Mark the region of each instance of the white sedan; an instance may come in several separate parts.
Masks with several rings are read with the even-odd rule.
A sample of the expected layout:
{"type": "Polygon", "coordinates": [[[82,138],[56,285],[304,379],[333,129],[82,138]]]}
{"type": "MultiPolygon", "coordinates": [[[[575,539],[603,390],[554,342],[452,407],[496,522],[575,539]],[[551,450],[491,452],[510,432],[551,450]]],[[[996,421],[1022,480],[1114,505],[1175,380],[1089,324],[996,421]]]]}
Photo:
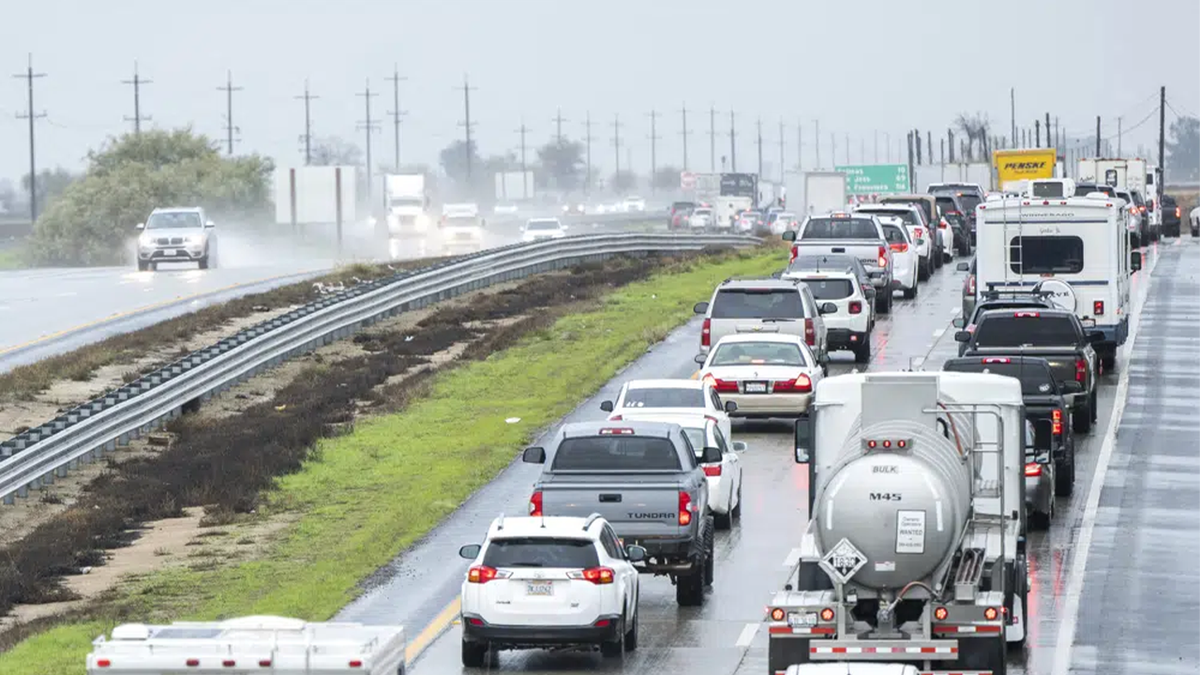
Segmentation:
{"type": "Polygon", "coordinates": [[[707,355],[697,355],[696,360],[703,364],[698,376],[700,381],[710,384],[722,400],[737,404],[733,411],[739,417],[756,418],[798,417],[807,413],[816,386],[823,377],[822,368],[801,336],[778,333],[772,334],[730,334],[720,339],[707,355]]]}
{"type": "Polygon", "coordinates": [[[538,219],[531,219],[521,228],[522,234],[522,241],[527,243],[552,239],[560,239],[566,237],[566,227],[556,218],[540,218],[538,219]]]}
{"type": "Polygon", "coordinates": [[[610,413],[608,420],[670,421],[670,417],[682,414],[702,414],[714,420],[727,440],[733,436],[729,414],[737,410],[738,406],[719,397],[709,383],[688,379],[663,379],[659,380],[635,380],[624,383],[615,401],[604,401],[601,405],[601,410],[610,413]]]}

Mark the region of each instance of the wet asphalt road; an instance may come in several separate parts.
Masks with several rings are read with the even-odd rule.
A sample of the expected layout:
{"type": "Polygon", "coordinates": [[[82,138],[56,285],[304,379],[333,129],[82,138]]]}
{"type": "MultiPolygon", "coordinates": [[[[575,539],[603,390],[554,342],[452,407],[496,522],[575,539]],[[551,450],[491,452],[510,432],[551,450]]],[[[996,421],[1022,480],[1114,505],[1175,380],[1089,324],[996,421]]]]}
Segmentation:
{"type": "MultiPolygon", "coordinates": [[[[1091,672],[1086,663],[1116,664],[1126,662],[1111,655],[1114,650],[1129,653],[1123,646],[1131,634],[1156,635],[1151,627],[1162,619],[1175,625],[1146,645],[1138,658],[1178,652],[1180,663],[1196,673],[1197,464],[1195,415],[1172,422],[1191,444],[1178,445],[1178,452],[1139,466],[1144,476],[1112,470],[1108,481],[1161,480],[1162,499],[1146,501],[1140,489],[1126,495],[1106,491],[1084,589],[1089,599],[1069,620],[1068,592],[1079,598],[1078,583],[1069,582],[1102,442],[1110,423],[1119,374],[1126,366],[1119,360],[1117,373],[1104,376],[1099,396],[1099,424],[1077,442],[1077,484],[1071,499],[1061,499],[1050,533],[1033,533],[1029,546],[1032,576],[1029,643],[1023,653],[1011,655],[1010,673],[1067,675],[1055,668],[1064,626],[1078,624],[1075,662],[1078,672],[1091,672]],[[1143,574],[1144,557],[1164,556],[1172,563],[1152,587],[1127,581],[1143,574]],[[1168,529],[1187,542],[1160,541],[1159,547],[1141,547],[1138,528],[1168,529]],[[1116,545],[1137,555],[1109,555],[1115,535],[1116,545]],[[1167,499],[1176,509],[1191,509],[1185,517],[1158,502],[1167,499]],[[1121,593],[1098,600],[1107,585],[1121,593]],[[1110,524],[1115,519],[1125,524],[1119,533],[1110,524]],[[1170,470],[1178,475],[1164,480],[1159,474],[1170,470]]],[[[806,523],[807,475],[791,459],[790,425],[770,422],[735,423],[734,438],[749,443],[742,459],[746,500],[742,520],[730,531],[717,533],[715,582],[702,608],[679,608],[667,578],[642,577],[638,650],[622,660],[605,660],[595,653],[525,651],[501,653],[499,670],[507,672],[579,674],[602,671],[658,675],[665,672],[697,672],[705,675],[765,674],[767,634],[760,629],[768,596],[786,582],[786,561],[806,523]]],[[[410,670],[415,675],[473,672],[460,667],[459,628],[440,630],[457,611],[457,596],[467,564],[455,556],[462,543],[476,543],[498,513],[523,514],[538,468],[514,463],[415,548],[380,572],[370,585],[372,590],[344,609],[337,619],[403,625],[409,629],[410,656],[420,653],[410,670]]],[[[948,264],[923,286],[917,300],[896,302],[891,317],[880,317],[874,336],[872,370],[931,369],[957,354],[950,320],[958,313],[963,275],[948,264]]],[[[699,319],[673,333],[566,418],[566,421],[602,419],[599,401],[612,397],[624,379],[691,376],[698,342],[699,319]]],[[[1169,264],[1165,269],[1200,269],[1200,245],[1190,239],[1162,244],[1169,264]]],[[[1156,405],[1156,390],[1143,389],[1154,364],[1139,361],[1132,369],[1130,412],[1140,403],[1156,405]]],[[[1195,324],[1172,319],[1170,333],[1184,354],[1198,349],[1195,324]]],[[[835,354],[831,374],[850,372],[855,367],[849,354],[835,354]]],[[[1146,298],[1145,274],[1139,275],[1133,292],[1137,304],[1146,298]]],[[[1192,398],[1200,397],[1194,385],[1197,359],[1187,365],[1193,374],[1179,386],[1191,386],[1192,398]]],[[[1150,672],[1137,668],[1137,657],[1125,669],[1097,668],[1094,672],[1150,672]]],[[[1167,310],[1157,292],[1147,319],[1167,310]]],[[[1158,246],[1146,250],[1146,270],[1153,270],[1158,246]]],[[[1122,447],[1143,443],[1123,428],[1122,447]]],[[[1070,665],[1070,637],[1058,666],[1070,665]]],[[[1194,290],[1186,306],[1200,313],[1194,290]]],[[[1155,386],[1179,396],[1166,379],[1155,386]]],[[[1171,429],[1155,420],[1154,434],[1171,429]]],[[[1137,339],[1143,353],[1148,336],[1137,339]]]]}

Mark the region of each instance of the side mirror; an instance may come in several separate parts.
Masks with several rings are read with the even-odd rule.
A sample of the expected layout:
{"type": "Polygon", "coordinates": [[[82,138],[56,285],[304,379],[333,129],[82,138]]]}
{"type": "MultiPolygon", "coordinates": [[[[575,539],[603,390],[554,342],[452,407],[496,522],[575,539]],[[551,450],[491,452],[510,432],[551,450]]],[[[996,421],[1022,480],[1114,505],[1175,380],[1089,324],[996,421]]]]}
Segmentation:
{"type": "Polygon", "coordinates": [[[726,413],[733,413],[737,411],[738,407],[737,403],[733,401],[724,401],[724,409],[726,413]]]}
{"type": "Polygon", "coordinates": [[[1142,270],[1142,253],[1139,251],[1135,251],[1131,253],[1130,264],[1130,269],[1135,272],[1142,270]]]}
{"type": "Polygon", "coordinates": [[[960,330],[955,332],[954,338],[956,342],[964,343],[968,343],[971,338],[971,332],[964,330],[960,330]]]}
{"type": "Polygon", "coordinates": [[[716,464],[722,462],[722,454],[719,448],[715,447],[705,447],[702,452],[701,464],[716,464]]]}
{"type": "Polygon", "coordinates": [[[694,358],[695,363],[702,365],[706,362],[707,358],[706,354],[697,354],[694,358]]]}
{"type": "Polygon", "coordinates": [[[607,412],[612,412],[614,409],[614,405],[613,401],[607,400],[601,403],[600,407],[602,411],[607,412]]]}
{"type": "Polygon", "coordinates": [[[1062,384],[1063,393],[1072,394],[1082,393],[1083,389],[1083,383],[1073,380],[1069,380],[1062,384]]]}
{"type": "Polygon", "coordinates": [[[796,231],[788,229],[789,230],[785,230],[781,236],[784,241],[795,241],[797,235],[796,231]]]}
{"type": "Polygon", "coordinates": [[[460,547],[459,552],[459,556],[468,560],[473,560],[477,557],[481,550],[481,545],[477,544],[471,544],[460,547]]]}
{"type": "Polygon", "coordinates": [[[528,447],[523,452],[522,459],[524,463],[544,464],[546,457],[545,449],[541,447],[528,447]]]}
{"type": "Polygon", "coordinates": [[[135,229],[140,230],[144,230],[145,226],[145,224],[140,222],[135,227],[135,229]]]}
{"type": "Polygon", "coordinates": [[[819,312],[823,315],[828,314],[833,314],[837,312],[837,305],[831,302],[827,302],[822,304],[819,308],[819,312]]]}
{"type": "Polygon", "coordinates": [[[739,441],[735,441],[732,443],[732,447],[735,452],[744,452],[748,450],[748,446],[745,442],[739,441]]]}
{"type": "Polygon", "coordinates": [[[206,220],[205,227],[208,228],[215,228],[215,224],[212,220],[208,220],[207,222],[206,220]]]}
{"type": "Polygon", "coordinates": [[[708,312],[709,302],[702,302],[694,304],[693,311],[696,314],[704,314],[708,312]]]}
{"type": "Polygon", "coordinates": [[[956,270],[962,272],[968,272],[970,268],[970,264],[967,262],[959,262],[956,266],[956,270]]]}
{"type": "Polygon", "coordinates": [[[625,546],[626,557],[629,561],[634,563],[644,561],[647,555],[647,550],[643,547],[636,545],[625,546]]]}
{"type": "Polygon", "coordinates": [[[965,320],[961,317],[957,317],[953,319],[952,324],[955,328],[959,329],[963,329],[965,326],[965,320]]]}
{"type": "Polygon", "coordinates": [[[811,455],[813,439],[813,419],[811,413],[798,418],[795,424],[795,429],[794,433],[795,441],[795,462],[802,464],[811,462],[811,455]]]}

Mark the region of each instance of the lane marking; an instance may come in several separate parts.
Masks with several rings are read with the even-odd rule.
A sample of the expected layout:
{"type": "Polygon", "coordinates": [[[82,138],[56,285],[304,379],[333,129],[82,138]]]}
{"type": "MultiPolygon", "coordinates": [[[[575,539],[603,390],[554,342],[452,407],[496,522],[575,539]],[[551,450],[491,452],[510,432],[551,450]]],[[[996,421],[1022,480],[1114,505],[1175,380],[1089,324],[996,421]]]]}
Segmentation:
{"type": "Polygon", "coordinates": [[[936,341],[940,339],[947,329],[946,327],[942,327],[932,332],[934,333],[932,334],[936,345],[936,341]]]}
{"type": "Polygon", "coordinates": [[[448,605],[423,629],[414,638],[406,647],[406,662],[411,666],[414,660],[418,657],[446,630],[454,623],[461,610],[461,596],[458,596],[448,605]]]}
{"type": "Polygon", "coordinates": [[[802,554],[800,548],[793,548],[789,553],[785,559],[782,566],[789,569],[795,566],[799,561],[802,554]]]}
{"type": "MultiPolygon", "coordinates": [[[[1138,315],[1130,329],[1122,357],[1123,363],[1113,404],[1113,410],[1098,457],[1084,510],[1080,535],[1076,543],[1076,554],[1072,562],[1066,589],[1066,605],[1055,648],[1053,675],[1069,675],[1072,663],[1071,656],[1076,633],[1086,567],[1098,514],[1099,503],[1110,460],[1115,448],[1116,437],[1129,387],[1129,365],[1141,320],[1141,307],[1138,307],[1138,315]]],[[[1148,280],[1144,298],[1149,299],[1154,270],[1160,260],[1156,255],[1153,267],[1145,274],[1148,280]]]]}
{"type": "Polygon", "coordinates": [[[761,624],[759,621],[754,623],[747,623],[744,627],[734,645],[739,648],[744,648],[749,647],[755,636],[761,624]]]}

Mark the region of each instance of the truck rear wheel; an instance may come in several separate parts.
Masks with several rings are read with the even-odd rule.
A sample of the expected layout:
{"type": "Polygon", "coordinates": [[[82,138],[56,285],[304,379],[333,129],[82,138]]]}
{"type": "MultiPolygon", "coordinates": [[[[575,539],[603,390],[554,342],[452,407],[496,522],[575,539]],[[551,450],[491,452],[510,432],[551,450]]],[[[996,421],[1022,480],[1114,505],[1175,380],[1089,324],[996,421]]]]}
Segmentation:
{"type": "Polygon", "coordinates": [[[1091,429],[1094,415],[1092,408],[1092,399],[1089,397],[1088,403],[1073,411],[1072,418],[1073,431],[1077,433],[1088,433],[1091,429]]]}
{"type": "Polygon", "coordinates": [[[700,606],[703,601],[705,572],[703,568],[707,560],[702,560],[685,576],[677,576],[676,593],[677,604],[682,607],[691,606],[700,606]]]}

